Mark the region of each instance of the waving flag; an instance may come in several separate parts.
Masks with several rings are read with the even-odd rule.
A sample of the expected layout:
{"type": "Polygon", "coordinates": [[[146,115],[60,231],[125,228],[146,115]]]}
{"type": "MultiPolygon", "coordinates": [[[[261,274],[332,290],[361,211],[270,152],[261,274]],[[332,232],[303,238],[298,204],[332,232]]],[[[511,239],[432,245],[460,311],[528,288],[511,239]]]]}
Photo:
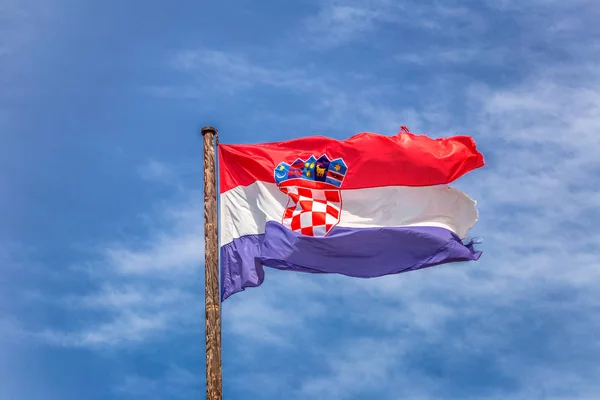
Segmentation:
{"type": "Polygon", "coordinates": [[[261,284],[264,279],[264,266],[285,270],[315,273],[335,273],[364,278],[395,274],[450,262],[477,260],[481,254],[463,241],[478,219],[475,202],[462,192],[444,185],[483,165],[484,161],[471,137],[463,136],[435,139],[413,134],[404,128],[399,134],[391,137],[370,133],[362,133],[343,141],[322,137],[310,137],[282,142],[253,145],[219,145],[220,195],[221,296],[223,300],[235,293],[261,284]]]}

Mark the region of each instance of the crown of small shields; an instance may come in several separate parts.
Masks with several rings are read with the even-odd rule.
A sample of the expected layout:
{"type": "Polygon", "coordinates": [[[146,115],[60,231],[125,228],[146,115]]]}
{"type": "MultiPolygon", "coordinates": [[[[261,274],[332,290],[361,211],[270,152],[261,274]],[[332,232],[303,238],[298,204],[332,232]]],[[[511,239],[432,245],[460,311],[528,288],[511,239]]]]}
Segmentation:
{"type": "Polygon", "coordinates": [[[301,179],[311,181],[328,183],[338,188],[341,186],[347,172],[347,167],[343,159],[338,158],[331,161],[327,155],[323,155],[317,159],[313,155],[305,160],[299,158],[291,164],[282,162],[275,168],[274,173],[276,183],[280,185],[292,179],[301,179]]]}

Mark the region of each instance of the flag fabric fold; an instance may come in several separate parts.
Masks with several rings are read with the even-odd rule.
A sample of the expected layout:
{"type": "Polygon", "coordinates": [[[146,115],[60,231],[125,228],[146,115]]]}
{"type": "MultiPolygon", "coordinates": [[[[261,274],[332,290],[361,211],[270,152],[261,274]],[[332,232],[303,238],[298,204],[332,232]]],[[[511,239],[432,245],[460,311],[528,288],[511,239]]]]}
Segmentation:
{"type": "Polygon", "coordinates": [[[477,260],[480,255],[471,244],[462,244],[478,217],[475,202],[462,192],[446,185],[467,173],[484,165],[484,160],[471,137],[464,136],[436,139],[404,131],[392,137],[371,133],[361,133],[346,140],[336,140],[324,137],[309,137],[282,142],[251,145],[219,145],[221,294],[222,300],[248,287],[260,286],[264,279],[264,267],[312,273],[336,273],[354,277],[367,278],[399,273],[451,262],[477,260]]]}

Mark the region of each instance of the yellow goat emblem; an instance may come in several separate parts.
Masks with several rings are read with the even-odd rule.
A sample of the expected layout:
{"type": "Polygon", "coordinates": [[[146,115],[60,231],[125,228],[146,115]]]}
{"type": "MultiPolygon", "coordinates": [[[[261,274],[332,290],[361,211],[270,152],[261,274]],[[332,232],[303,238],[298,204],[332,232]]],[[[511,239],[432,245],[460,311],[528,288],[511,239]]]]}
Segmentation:
{"type": "Polygon", "coordinates": [[[317,176],[322,177],[324,176],[325,172],[325,168],[318,165],[316,166],[317,176]]]}

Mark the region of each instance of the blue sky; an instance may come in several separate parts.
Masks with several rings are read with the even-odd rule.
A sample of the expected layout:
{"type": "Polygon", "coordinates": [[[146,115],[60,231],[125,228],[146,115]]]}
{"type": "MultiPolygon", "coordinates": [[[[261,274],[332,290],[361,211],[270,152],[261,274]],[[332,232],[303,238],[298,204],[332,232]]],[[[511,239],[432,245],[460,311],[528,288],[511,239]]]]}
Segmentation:
{"type": "Polygon", "coordinates": [[[228,298],[223,307],[224,394],[227,399],[600,399],[599,245],[600,201],[600,3],[593,0],[402,1],[398,0],[177,2],[143,1],[1,0],[0,15],[0,398],[9,400],[195,399],[204,397],[203,269],[201,125],[218,126],[223,144],[281,140],[315,134],[343,139],[363,130],[394,135],[401,125],[435,137],[457,134],[473,135],[489,164],[454,184],[479,202],[480,221],[471,234],[482,238],[483,257],[476,263],[450,265],[369,281],[338,276],[316,276],[268,270],[264,286],[228,298]]]}

